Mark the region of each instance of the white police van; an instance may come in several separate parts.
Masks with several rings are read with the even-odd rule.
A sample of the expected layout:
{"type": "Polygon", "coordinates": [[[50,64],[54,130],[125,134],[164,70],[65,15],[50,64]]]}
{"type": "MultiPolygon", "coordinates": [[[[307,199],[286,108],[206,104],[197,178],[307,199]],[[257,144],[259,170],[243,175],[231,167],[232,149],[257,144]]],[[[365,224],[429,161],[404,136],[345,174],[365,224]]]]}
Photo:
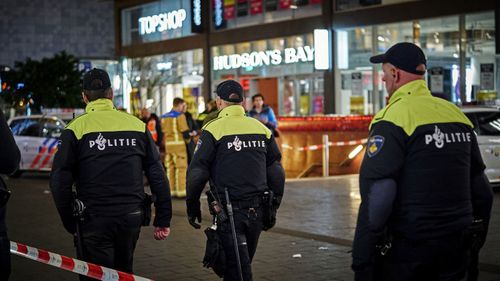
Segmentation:
{"type": "Polygon", "coordinates": [[[473,106],[469,107],[461,107],[463,113],[470,119],[474,126],[474,130],[476,134],[482,157],[486,167],[485,173],[489,180],[490,184],[496,186],[500,186],[500,111],[498,108],[490,107],[484,107],[473,106]]]}
{"type": "Polygon", "coordinates": [[[58,141],[60,136],[66,125],[63,120],[55,116],[39,115],[32,115],[30,116],[17,116],[9,119],[8,123],[11,129],[18,147],[21,152],[21,158],[19,170],[13,176],[20,176],[23,171],[50,171],[52,166],[53,159],[58,147],[58,141]]]}

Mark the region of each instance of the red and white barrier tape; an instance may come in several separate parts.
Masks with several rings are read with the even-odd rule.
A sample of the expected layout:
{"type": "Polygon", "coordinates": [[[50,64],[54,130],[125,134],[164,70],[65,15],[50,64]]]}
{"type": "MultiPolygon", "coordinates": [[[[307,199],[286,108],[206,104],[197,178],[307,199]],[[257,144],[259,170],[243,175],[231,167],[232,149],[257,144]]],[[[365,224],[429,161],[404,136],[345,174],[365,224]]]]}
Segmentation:
{"type": "MultiPolygon", "coordinates": [[[[363,139],[350,141],[346,141],[330,142],[328,143],[330,147],[333,146],[349,146],[362,144],[366,144],[367,142],[367,137],[363,139]]],[[[282,148],[287,149],[291,149],[291,150],[295,149],[299,151],[312,151],[321,149],[325,146],[323,144],[306,146],[304,147],[295,148],[287,144],[282,144],[282,148]]]]}
{"type": "Polygon", "coordinates": [[[145,278],[105,267],[82,261],[47,251],[11,241],[10,244],[10,252],[17,255],[56,267],[62,269],[100,280],[109,281],[154,281],[151,279],[145,278]]]}

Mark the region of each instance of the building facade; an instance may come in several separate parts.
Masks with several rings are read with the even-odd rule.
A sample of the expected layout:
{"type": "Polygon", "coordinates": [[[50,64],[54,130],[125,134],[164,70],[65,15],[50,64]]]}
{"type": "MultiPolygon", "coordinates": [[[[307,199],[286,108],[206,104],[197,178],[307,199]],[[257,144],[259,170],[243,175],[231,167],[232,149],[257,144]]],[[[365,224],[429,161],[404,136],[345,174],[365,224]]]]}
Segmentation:
{"type": "Polygon", "coordinates": [[[459,103],[478,101],[493,104],[497,99],[496,91],[499,81],[497,66],[498,40],[495,33],[498,22],[498,4],[494,1],[459,1],[443,0],[438,3],[427,0],[416,1],[408,0],[245,0],[115,0],[115,45],[123,73],[120,82],[124,92],[123,106],[136,112],[145,105],[160,114],[169,110],[174,97],[185,97],[192,112],[202,111],[206,101],[214,96],[213,91],[218,83],[225,79],[236,79],[242,83],[249,108],[252,94],[261,93],[279,116],[306,116],[328,114],[372,114],[384,106],[386,93],[381,82],[381,69],[379,65],[371,65],[368,60],[371,55],[383,52],[396,42],[407,41],[419,44],[427,54],[429,71],[426,78],[433,92],[451,101],[459,103]]]}
{"type": "Polygon", "coordinates": [[[2,0],[0,6],[0,40],[1,44],[0,61],[0,71],[8,70],[14,67],[16,61],[23,62],[28,58],[35,60],[52,57],[57,53],[64,51],[80,60],[79,68],[84,71],[95,67],[104,68],[110,73],[114,82],[114,89],[118,102],[122,104],[120,84],[118,83],[120,68],[115,56],[115,49],[114,2],[110,0],[89,0],[85,1],[63,0],[46,0],[40,1],[18,0],[2,0]]]}

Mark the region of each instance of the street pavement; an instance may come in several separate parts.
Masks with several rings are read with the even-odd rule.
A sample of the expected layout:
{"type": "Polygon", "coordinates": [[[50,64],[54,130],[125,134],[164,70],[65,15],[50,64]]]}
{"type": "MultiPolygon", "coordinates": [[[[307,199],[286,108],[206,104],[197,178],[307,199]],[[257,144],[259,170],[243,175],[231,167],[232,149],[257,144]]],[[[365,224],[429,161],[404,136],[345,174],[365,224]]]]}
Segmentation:
{"type": "MultiPolygon", "coordinates": [[[[360,199],[358,189],[357,176],[340,176],[327,178],[287,181],[283,203],[278,214],[277,226],[269,232],[263,232],[253,264],[254,280],[353,280],[353,275],[350,269],[350,246],[353,238],[360,199]]],[[[190,228],[185,216],[185,205],[183,200],[175,199],[173,203],[172,235],[165,241],[153,240],[153,227],[143,227],[136,249],[134,266],[135,274],[156,280],[220,280],[212,271],[202,267],[201,263],[204,253],[205,238],[203,231],[190,228]]],[[[7,221],[11,240],[72,257],[74,252],[71,236],[65,232],[56,211],[48,186],[48,174],[25,174],[22,178],[8,180],[13,194],[8,206],[7,221]]],[[[496,193],[489,238],[480,256],[481,270],[480,280],[487,281],[500,280],[500,193],[496,193]]],[[[13,255],[13,271],[10,280],[78,280],[75,274],[19,257],[13,255]]],[[[207,208],[203,205],[204,228],[209,226],[209,218],[207,208]]]]}

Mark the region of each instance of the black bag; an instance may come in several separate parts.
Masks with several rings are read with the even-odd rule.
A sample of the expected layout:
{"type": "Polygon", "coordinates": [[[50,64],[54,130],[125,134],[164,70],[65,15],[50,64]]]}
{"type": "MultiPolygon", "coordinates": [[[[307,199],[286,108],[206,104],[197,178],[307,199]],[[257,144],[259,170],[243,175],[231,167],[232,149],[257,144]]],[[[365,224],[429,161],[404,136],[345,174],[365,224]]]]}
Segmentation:
{"type": "Polygon", "coordinates": [[[217,275],[222,278],[224,275],[226,265],[225,260],[225,253],[219,236],[215,229],[209,228],[205,228],[205,232],[207,239],[205,253],[203,260],[203,266],[208,268],[212,268],[217,275]]]}
{"type": "Polygon", "coordinates": [[[11,192],[8,189],[6,184],[1,176],[0,177],[0,208],[4,207],[7,203],[10,197],[11,192]]]}
{"type": "Polygon", "coordinates": [[[142,215],[143,217],[142,222],[142,226],[149,226],[151,221],[152,215],[152,208],[151,206],[153,202],[152,195],[145,193],[145,197],[143,201],[142,210],[143,214],[142,215]]]}

